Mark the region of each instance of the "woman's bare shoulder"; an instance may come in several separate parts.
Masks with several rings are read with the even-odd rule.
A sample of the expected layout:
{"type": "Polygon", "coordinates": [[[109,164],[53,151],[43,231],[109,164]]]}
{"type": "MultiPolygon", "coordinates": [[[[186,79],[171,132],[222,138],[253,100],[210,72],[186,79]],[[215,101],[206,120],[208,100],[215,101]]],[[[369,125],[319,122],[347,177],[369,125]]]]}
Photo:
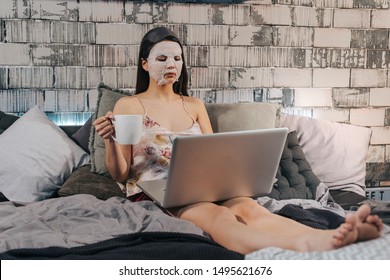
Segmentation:
{"type": "Polygon", "coordinates": [[[196,97],[188,96],[184,96],[184,98],[185,102],[191,105],[192,106],[200,108],[204,107],[204,102],[200,99],[196,97]]]}
{"type": "Polygon", "coordinates": [[[114,109],[114,113],[121,114],[143,114],[143,109],[137,98],[134,96],[124,96],[119,99],[116,103],[114,109]]]}

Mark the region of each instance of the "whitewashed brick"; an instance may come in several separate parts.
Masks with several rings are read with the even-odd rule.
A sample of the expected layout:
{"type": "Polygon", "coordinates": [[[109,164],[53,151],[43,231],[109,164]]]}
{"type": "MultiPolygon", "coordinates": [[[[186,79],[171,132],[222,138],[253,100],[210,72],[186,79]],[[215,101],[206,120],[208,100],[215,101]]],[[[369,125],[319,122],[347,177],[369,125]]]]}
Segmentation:
{"type": "Polygon", "coordinates": [[[366,9],[335,9],[334,12],[334,27],[337,28],[341,27],[341,28],[345,27],[346,28],[369,28],[370,26],[370,10],[366,9]]]}
{"type": "Polygon", "coordinates": [[[102,82],[101,75],[101,68],[97,67],[87,67],[87,87],[85,87],[89,89],[94,88],[96,88],[98,84],[99,84],[102,82]]]}
{"type": "Polygon", "coordinates": [[[9,72],[9,87],[12,88],[52,88],[54,83],[53,72],[53,68],[49,67],[10,67],[9,72]]]}
{"type": "Polygon", "coordinates": [[[191,87],[198,88],[224,88],[228,87],[229,82],[228,75],[228,70],[225,68],[216,68],[210,67],[208,68],[192,67],[190,71],[190,79],[191,87]]]}
{"type": "Polygon", "coordinates": [[[370,147],[369,145],[368,154],[366,160],[367,163],[382,162],[386,161],[385,160],[385,146],[383,145],[371,145],[370,147]]]}
{"type": "Polygon", "coordinates": [[[323,108],[315,108],[312,110],[313,118],[331,121],[334,122],[338,122],[345,123],[349,122],[349,110],[347,109],[343,109],[323,108]]]}
{"type": "Polygon", "coordinates": [[[372,10],[372,20],[371,27],[374,28],[390,28],[390,10],[386,9],[388,10],[372,10]]]}
{"type": "Polygon", "coordinates": [[[6,40],[8,42],[12,42],[19,43],[17,42],[32,43],[50,43],[50,21],[30,20],[5,20],[6,40]]]}
{"type": "Polygon", "coordinates": [[[249,102],[253,102],[253,90],[251,89],[232,89],[234,90],[228,89],[225,89],[221,90],[217,90],[216,92],[218,97],[220,97],[221,98],[217,98],[218,103],[230,103],[249,102]]]}
{"type": "Polygon", "coordinates": [[[280,68],[275,68],[274,73],[274,87],[311,87],[312,85],[312,70],[310,69],[300,69],[280,68]]]}
{"type": "Polygon", "coordinates": [[[131,23],[153,23],[153,3],[136,3],[132,1],[125,1],[125,14],[126,22],[131,23]]]}
{"type": "Polygon", "coordinates": [[[51,1],[43,0],[31,0],[31,18],[36,18],[43,19],[58,20],[77,21],[79,16],[79,5],[77,0],[69,0],[65,1],[57,0],[49,0],[51,1]]]}
{"type": "Polygon", "coordinates": [[[168,6],[168,12],[167,10],[168,18],[169,23],[175,23],[198,24],[210,24],[210,6],[203,4],[181,4],[173,3],[168,6]]]}
{"type": "Polygon", "coordinates": [[[220,25],[221,26],[205,25],[187,25],[187,36],[185,41],[189,45],[213,45],[211,46],[220,45],[229,45],[229,27],[220,25]]]}
{"type": "Polygon", "coordinates": [[[106,23],[97,23],[96,28],[97,35],[96,36],[96,44],[126,44],[130,45],[134,44],[138,45],[141,41],[146,32],[146,26],[133,24],[119,23],[114,23],[110,24],[106,23]]]}
{"type": "Polygon", "coordinates": [[[320,69],[313,69],[313,87],[347,87],[349,86],[350,74],[350,70],[348,69],[323,68],[322,68],[320,69]]]}
{"type": "Polygon", "coordinates": [[[273,30],[273,34],[274,38],[275,46],[288,47],[313,47],[313,28],[297,27],[292,27],[278,26],[273,30]]]}
{"type": "Polygon", "coordinates": [[[77,89],[86,88],[87,86],[87,69],[84,67],[56,67],[55,70],[55,75],[56,77],[55,82],[55,86],[56,88],[65,89],[72,88],[77,89]]]}
{"type": "Polygon", "coordinates": [[[348,48],[350,47],[351,35],[351,31],[347,29],[325,28],[315,28],[314,31],[314,47],[333,47],[348,48]]]}
{"type": "Polygon", "coordinates": [[[369,104],[369,89],[367,88],[333,88],[333,98],[334,106],[337,107],[353,108],[360,107],[367,107],[369,104]]]}
{"type": "Polygon", "coordinates": [[[380,50],[381,49],[387,49],[389,45],[389,35],[387,30],[383,29],[361,29],[363,30],[357,29],[351,29],[351,37],[350,48],[360,48],[380,50]]]}
{"type": "Polygon", "coordinates": [[[244,5],[211,5],[211,24],[241,25],[248,25],[250,18],[250,6],[244,5]]]}
{"type": "Polygon", "coordinates": [[[123,1],[113,0],[115,1],[88,0],[90,1],[80,1],[79,6],[79,21],[104,22],[120,22],[124,20],[123,1]]]}
{"type": "Polygon", "coordinates": [[[31,14],[31,3],[30,1],[10,0],[2,0],[1,3],[0,14],[0,18],[30,18],[31,14]]]}
{"type": "Polygon", "coordinates": [[[332,105],[332,90],[331,88],[327,89],[327,88],[322,89],[316,88],[318,89],[308,88],[296,88],[295,91],[295,100],[294,105],[297,107],[331,107],[332,105]]]}
{"type": "Polygon", "coordinates": [[[5,112],[20,113],[26,112],[30,109],[37,105],[41,108],[43,108],[44,98],[44,94],[42,90],[32,89],[15,89],[11,90],[0,90],[0,110],[5,112]]]}
{"type": "MultiPolygon", "coordinates": [[[[87,50],[90,47],[86,45],[64,44],[47,44],[43,45],[39,44],[40,45],[32,45],[32,60],[34,65],[41,66],[54,66],[77,65],[85,65],[85,61],[88,61],[87,50]]],[[[93,44],[92,47],[96,47],[93,44]]],[[[98,56],[96,59],[100,59],[98,56]]]]}
{"type": "Polygon", "coordinates": [[[371,127],[372,133],[371,141],[371,145],[380,145],[384,144],[389,145],[390,143],[390,127],[371,127]]]}
{"type": "Polygon", "coordinates": [[[136,76],[137,68],[135,67],[103,67],[102,70],[102,81],[107,85],[114,88],[135,88],[136,82],[136,76]]]}
{"type": "Polygon", "coordinates": [[[122,45],[113,46],[103,45],[88,45],[85,49],[85,56],[80,59],[82,59],[81,64],[83,66],[125,66],[129,65],[129,58],[127,55],[127,50],[126,46],[122,45]]]}
{"type": "Polygon", "coordinates": [[[230,29],[230,45],[264,46],[272,46],[272,27],[266,26],[257,27],[249,26],[232,26],[230,29]]]}
{"type": "Polygon", "coordinates": [[[377,107],[376,106],[380,107],[385,106],[390,106],[390,88],[372,88],[370,90],[369,105],[377,107]]]}
{"type": "Polygon", "coordinates": [[[313,67],[318,67],[325,68],[329,67],[334,68],[364,68],[366,64],[366,49],[333,48],[314,48],[313,53],[313,67]]]}
{"type": "Polygon", "coordinates": [[[290,6],[282,6],[262,5],[252,5],[252,10],[251,17],[253,26],[254,25],[292,25],[290,10],[290,6]]]}
{"type": "Polygon", "coordinates": [[[338,8],[352,8],[354,3],[354,0],[277,0],[280,2],[281,1],[288,1],[289,5],[291,1],[295,4],[293,5],[302,6],[312,6],[317,7],[338,8]]]}
{"type": "Polygon", "coordinates": [[[273,87],[273,68],[237,68],[230,71],[230,83],[232,87],[238,88],[261,87],[273,87]]]}
{"type": "Polygon", "coordinates": [[[232,67],[241,66],[250,66],[247,59],[247,47],[222,46],[211,46],[209,49],[209,62],[210,66],[234,66],[232,67]]]}
{"type": "Polygon", "coordinates": [[[364,108],[361,108],[357,109],[351,109],[350,112],[350,123],[355,125],[368,126],[383,126],[384,124],[385,113],[385,109],[378,109],[364,108]]]}
{"type": "Polygon", "coordinates": [[[30,61],[29,46],[24,44],[4,43],[0,43],[0,65],[29,65],[30,61]]]}
{"type": "Polygon", "coordinates": [[[55,82],[55,87],[61,89],[80,89],[95,88],[100,82],[100,68],[96,67],[55,67],[55,74],[56,77],[55,82]]]}
{"type": "MultiPolygon", "coordinates": [[[[245,3],[248,4],[254,4],[269,5],[273,3],[275,1],[271,0],[246,0],[245,3]]],[[[289,1],[291,0],[287,0],[285,1],[289,1]]],[[[281,1],[283,0],[278,0],[281,1]]],[[[278,3],[281,4],[283,3],[278,3]]]]}
{"type": "Polygon", "coordinates": [[[89,103],[88,111],[93,112],[97,111],[96,110],[97,102],[99,94],[98,90],[96,89],[90,89],[88,92],[88,105],[89,103]]]}
{"type": "Polygon", "coordinates": [[[132,66],[137,66],[138,64],[139,46],[140,45],[128,45],[130,46],[126,46],[127,65],[132,66]]]}
{"type": "Polygon", "coordinates": [[[51,21],[51,40],[53,43],[86,44],[91,44],[95,43],[96,37],[96,32],[95,23],[65,22],[51,21]]]}
{"type": "Polygon", "coordinates": [[[83,90],[45,90],[45,100],[44,109],[45,111],[64,112],[81,112],[87,110],[87,91],[83,90]]]}
{"type": "Polygon", "coordinates": [[[351,87],[385,87],[386,85],[386,71],[381,69],[351,69],[351,87]]]}
{"type": "Polygon", "coordinates": [[[331,27],[333,19],[333,9],[320,9],[317,7],[300,7],[298,6],[294,8],[293,16],[294,16],[294,26],[327,27],[331,27]]]}
{"type": "Polygon", "coordinates": [[[209,61],[209,48],[206,46],[188,46],[184,47],[184,53],[186,57],[186,63],[188,67],[195,66],[201,66],[205,67],[209,66],[213,66],[209,61]]]}
{"type": "Polygon", "coordinates": [[[0,67],[0,89],[7,89],[8,87],[8,67],[0,67]]]}
{"type": "Polygon", "coordinates": [[[308,117],[312,117],[312,109],[302,108],[282,108],[282,110],[281,110],[283,114],[292,115],[296,115],[308,117]]]}

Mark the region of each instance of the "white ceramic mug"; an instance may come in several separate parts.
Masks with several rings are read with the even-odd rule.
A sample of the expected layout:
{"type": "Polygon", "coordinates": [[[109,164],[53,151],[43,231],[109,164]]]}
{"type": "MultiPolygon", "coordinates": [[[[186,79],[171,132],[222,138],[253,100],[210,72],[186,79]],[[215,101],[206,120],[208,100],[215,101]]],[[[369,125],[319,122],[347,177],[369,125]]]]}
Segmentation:
{"type": "Polygon", "coordinates": [[[114,115],[113,123],[115,128],[115,138],[113,135],[112,137],[117,143],[127,145],[135,144],[139,143],[142,135],[143,121],[143,115],[114,115]]]}

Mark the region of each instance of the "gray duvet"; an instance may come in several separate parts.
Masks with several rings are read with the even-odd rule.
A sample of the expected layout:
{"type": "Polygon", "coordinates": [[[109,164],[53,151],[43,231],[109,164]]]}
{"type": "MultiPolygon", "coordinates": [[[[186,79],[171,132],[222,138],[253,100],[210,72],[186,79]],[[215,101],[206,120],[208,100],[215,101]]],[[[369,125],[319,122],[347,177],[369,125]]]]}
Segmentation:
{"type": "Polygon", "coordinates": [[[51,246],[72,247],[79,246],[109,239],[120,235],[138,232],[151,231],[179,232],[203,235],[203,231],[191,223],[166,215],[153,203],[149,201],[134,203],[122,198],[113,198],[103,201],[89,195],[82,194],[73,196],[50,199],[23,206],[18,206],[11,202],[0,203],[0,252],[20,248],[41,248],[51,246]]]}

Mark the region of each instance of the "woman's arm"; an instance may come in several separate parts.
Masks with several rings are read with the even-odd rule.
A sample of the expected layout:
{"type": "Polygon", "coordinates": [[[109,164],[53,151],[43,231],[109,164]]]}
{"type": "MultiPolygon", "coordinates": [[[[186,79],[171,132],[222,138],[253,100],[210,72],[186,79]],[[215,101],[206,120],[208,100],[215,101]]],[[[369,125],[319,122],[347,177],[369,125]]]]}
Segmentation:
{"type": "Polygon", "coordinates": [[[137,112],[132,112],[128,109],[133,107],[131,105],[132,101],[128,96],[123,98],[119,99],[115,105],[113,112],[110,111],[106,113],[106,115],[95,120],[94,125],[97,133],[104,139],[106,154],[106,166],[110,174],[115,181],[122,182],[126,180],[130,171],[130,169],[132,158],[132,145],[122,145],[115,142],[111,136],[115,133],[115,129],[113,125],[111,120],[113,119],[115,114],[134,114],[137,112]]]}
{"type": "Polygon", "coordinates": [[[193,97],[188,97],[189,101],[192,111],[196,117],[195,119],[199,124],[203,134],[208,134],[213,133],[213,132],[210,120],[206,109],[204,104],[200,99],[193,97]]]}

